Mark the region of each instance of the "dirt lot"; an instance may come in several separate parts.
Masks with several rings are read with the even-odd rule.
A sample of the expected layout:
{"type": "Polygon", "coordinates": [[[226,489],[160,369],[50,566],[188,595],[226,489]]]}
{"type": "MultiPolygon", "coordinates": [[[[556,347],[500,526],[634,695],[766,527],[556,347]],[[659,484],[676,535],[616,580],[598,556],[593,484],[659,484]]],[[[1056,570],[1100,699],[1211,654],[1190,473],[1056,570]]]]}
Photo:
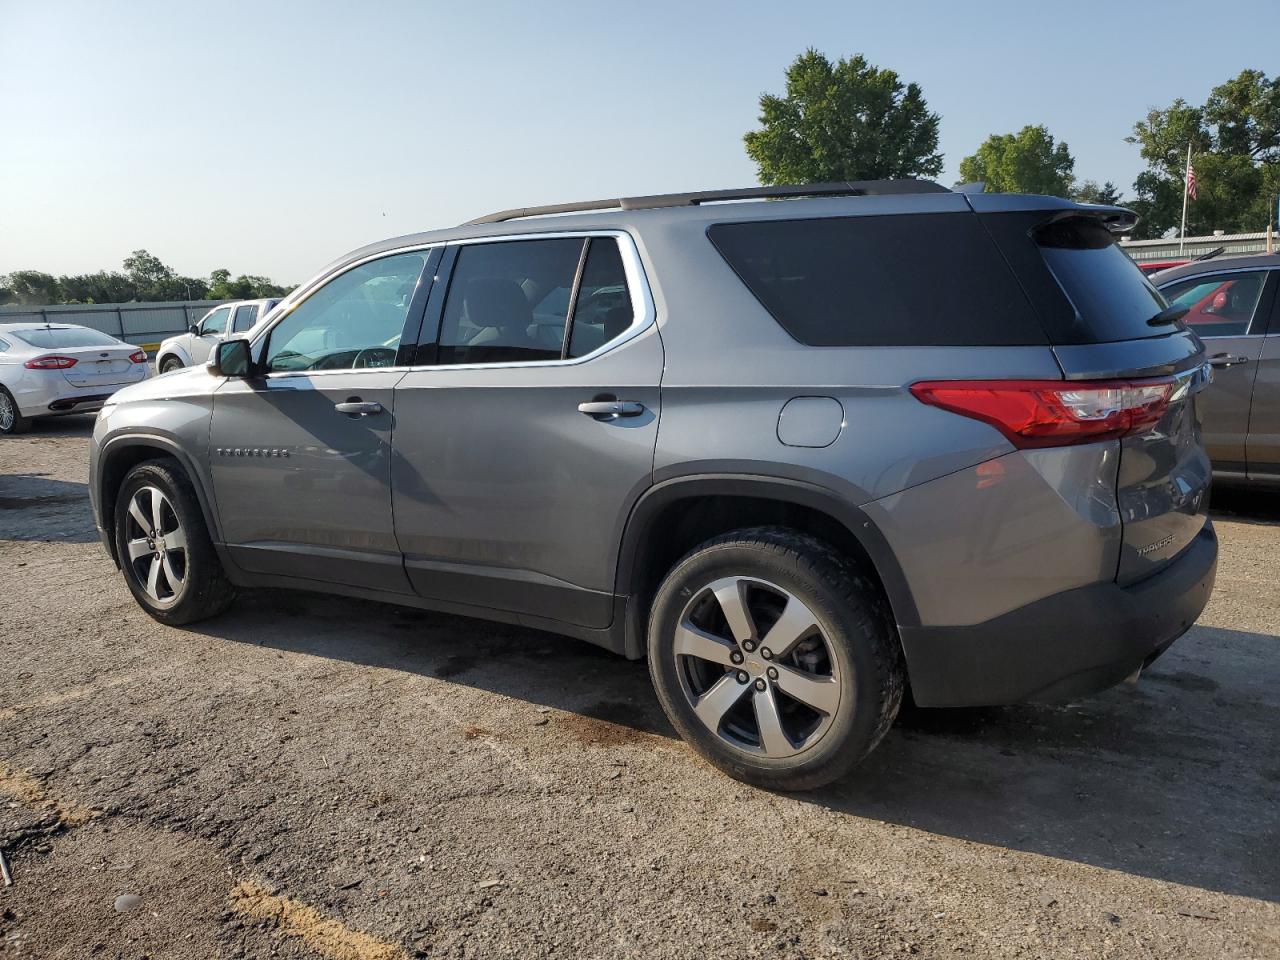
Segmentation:
{"type": "Polygon", "coordinates": [[[646,669],[573,641],[530,631],[311,594],[247,594],[226,616],[186,631],[159,627],[137,608],[96,540],[86,496],[88,422],[65,421],[0,443],[0,837],[15,883],[0,890],[0,957],[325,957],[346,960],[403,957],[1262,957],[1280,957],[1280,496],[1217,492],[1223,553],[1216,596],[1199,624],[1136,685],[1072,706],[910,713],[854,778],[812,796],[774,796],[724,779],[674,739],[651,694],[646,669]]]}

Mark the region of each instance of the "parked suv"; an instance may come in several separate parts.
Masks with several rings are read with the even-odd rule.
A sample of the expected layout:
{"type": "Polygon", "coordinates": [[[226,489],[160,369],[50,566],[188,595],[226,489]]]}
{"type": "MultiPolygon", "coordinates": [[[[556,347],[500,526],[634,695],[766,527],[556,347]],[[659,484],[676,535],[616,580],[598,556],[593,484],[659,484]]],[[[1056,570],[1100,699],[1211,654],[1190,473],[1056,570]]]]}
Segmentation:
{"type": "Polygon", "coordinates": [[[178,369],[208,362],[216,344],[229,337],[246,334],[279,302],[278,297],[256,300],[236,301],[218,306],[209,311],[185,333],[163,340],[156,353],[156,370],[161,373],[168,373],[178,369]]]}
{"type": "Polygon", "coordinates": [[[1171,303],[1188,308],[1184,321],[1205,341],[1209,364],[1216,369],[1213,387],[1201,397],[1205,444],[1217,476],[1271,485],[1280,484],[1280,296],[1280,255],[1260,255],[1191,263],[1155,276],[1152,280],[1171,303]]]}
{"type": "Polygon", "coordinates": [[[1112,239],[1135,221],[1131,212],[1048,197],[957,194],[929,182],[899,181],[719,191],[505,211],[453,229],[390,240],[349,253],[293,294],[248,338],[222,342],[212,364],[120,392],[100,416],[93,439],[91,488],[101,537],[139,603],[161,623],[184,624],[222,611],[236,586],[299,587],[558,630],[648,662],[658,696],[676,729],[711,761],[737,778],[779,789],[813,788],[845,773],[887,732],[908,683],[919,705],[951,706],[1079,697],[1134,675],[1196,620],[1212,590],[1218,546],[1206,513],[1210,466],[1200,442],[1195,397],[1208,379],[1201,345],[1112,239]]]}

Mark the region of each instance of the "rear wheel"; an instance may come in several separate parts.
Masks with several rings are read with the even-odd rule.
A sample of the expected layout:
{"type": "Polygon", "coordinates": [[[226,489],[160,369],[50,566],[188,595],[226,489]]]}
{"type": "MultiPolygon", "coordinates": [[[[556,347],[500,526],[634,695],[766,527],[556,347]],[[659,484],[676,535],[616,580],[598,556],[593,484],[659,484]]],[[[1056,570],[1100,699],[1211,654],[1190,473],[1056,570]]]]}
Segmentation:
{"type": "Polygon", "coordinates": [[[25,432],[30,429],[32,419],[21,415],[15,400],[6,388],[0,386],[0,434],[16,434],[25,432]]]}
{"type": "Polygon", "coordinates": [[[162,361],[160,367],[160,373],[168,373],[178,369],[182,369],[184,365],[180,359],[173,356],[169,356],[162,361]]]}
{"type": "Polygon", "coordinates": [[[823,541],[781,528],[757,528],[730,533],[699,546],[676,565],[658,590],[650,622],[648,663],[659,698],[677,730],[708,760],[731,776],[763,787],[787,790],[812,789],[840,778],[870,752],[888,730],[901,702],[904,676],[898,642],[877,587],[823,541]]]}
{"type": "Polygon", "coordinates": [[[187,476],[172,460],[153,460],[140,463],[128,472],[117,496],[114,519],[117,554],[128,585],[138,603],[154,618],[166,624],[181,625],[210,617],[224,610],[235,596],[211,542],[196,495],[187,476]]]}

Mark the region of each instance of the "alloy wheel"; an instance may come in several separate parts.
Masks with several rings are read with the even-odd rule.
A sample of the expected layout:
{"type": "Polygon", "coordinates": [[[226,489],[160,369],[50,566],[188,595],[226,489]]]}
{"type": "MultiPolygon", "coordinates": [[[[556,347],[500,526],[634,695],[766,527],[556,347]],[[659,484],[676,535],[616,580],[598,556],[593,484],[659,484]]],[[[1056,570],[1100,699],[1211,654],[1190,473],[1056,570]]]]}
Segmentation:
{"type": "Polygon", "coordinates": [[[753,755],[775,760],[790,757],[810,749],[828,733],[843,696],[840,670],[831,642],[804,601],[778,585],[752,576],[719,578],[696,591],[679,618],[673,648],[681,687],[692,710],[705,727],[730,746],[753,755]]]}
{"type": "Polygon", "coordinates": [[[16,418],[16,412],[13,401],[9,396],[7,392],[0,391],[0,430],[8,431],[13,428],[16,418]]]}
{"type": "Polygon", "coordinates": [[[149,485],[138,488],[130,499],[125,525],[127,560],[131,573],[152,601],[162,605],[173,602],[181,592],[187,573],[187,537],[171,502],[159,488],[149,485]]]}

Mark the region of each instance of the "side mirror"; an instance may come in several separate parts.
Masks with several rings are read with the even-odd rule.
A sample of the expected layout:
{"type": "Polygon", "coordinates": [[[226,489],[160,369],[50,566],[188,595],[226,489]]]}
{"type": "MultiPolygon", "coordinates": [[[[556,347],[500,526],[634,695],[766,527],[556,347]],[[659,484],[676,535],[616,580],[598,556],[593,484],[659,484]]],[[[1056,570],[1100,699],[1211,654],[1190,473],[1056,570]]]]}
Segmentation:
{"type": "Polygon", "coordinates": [[[199,324],[191,324],[188,329],[189,333],[194,336],[199,336],[200,332],[199,324]]]}
{"type": "Polygon", "coordinates": [[[220,341],[216,346],[212,359],[207,366],[212,375],[239,378],[248,377],[253,369],[249,341],[242,339],[220,341]]]}

